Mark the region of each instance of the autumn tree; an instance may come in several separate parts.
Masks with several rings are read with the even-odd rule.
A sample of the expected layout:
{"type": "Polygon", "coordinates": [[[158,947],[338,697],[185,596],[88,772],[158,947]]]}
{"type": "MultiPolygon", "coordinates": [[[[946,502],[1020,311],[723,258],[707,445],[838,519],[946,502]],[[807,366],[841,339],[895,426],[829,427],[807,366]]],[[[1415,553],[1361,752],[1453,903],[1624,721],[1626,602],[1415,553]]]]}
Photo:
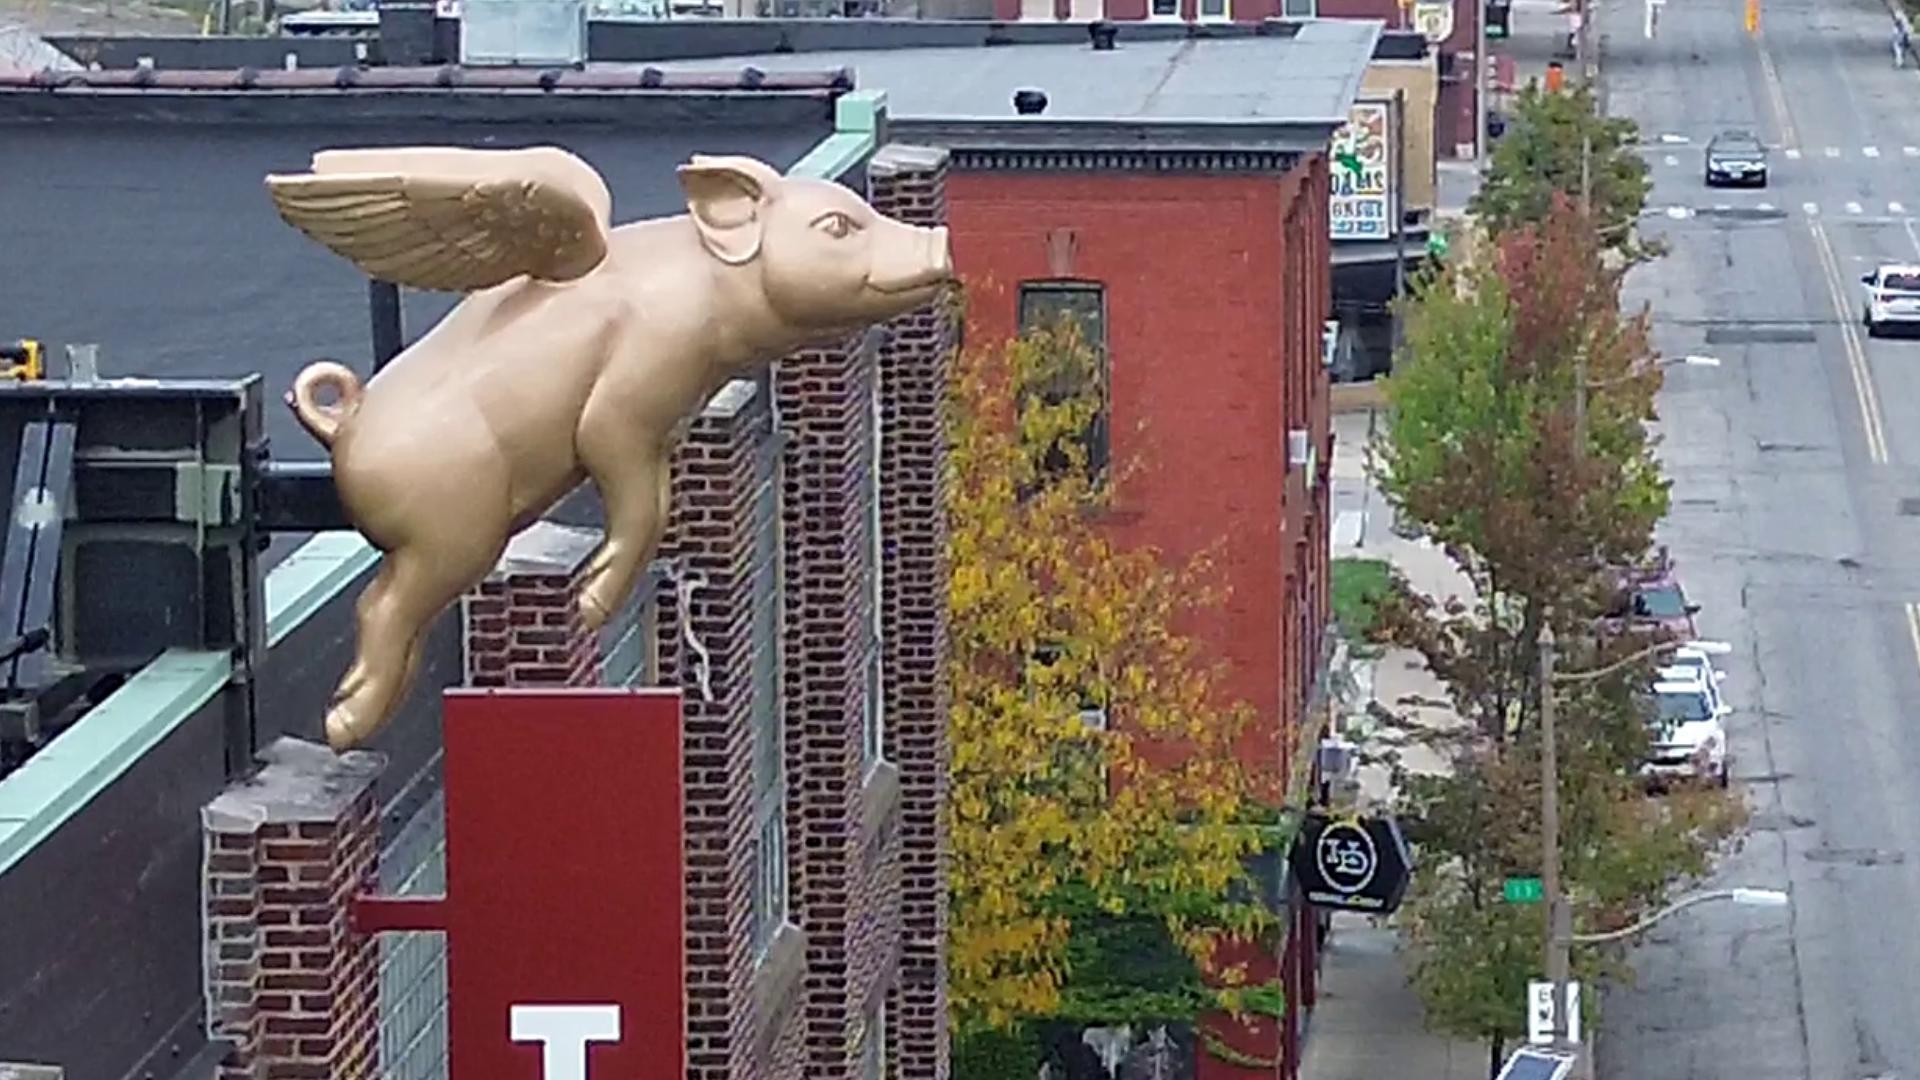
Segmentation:
{"type": "Polygon", "coordinates": [[[951,922],[948,990],[959,1043],[1052,1016],[1120,1022],[1189,1017],[1257,993],[1228,970],[1202,980],[1218,942],[1265,933],[1270,916],[1246,887],[1245,860],[1270,838],[1255,827],[1266,794],[1234,757],[1249,711],[1222,699],[1213,667],[1178,627],[1184,614],[1217,599],[1205,559],[1173,566],[1157,551],[1112,542],[1096,518],[1111,480],[1090,457],[1087,437],[1102,403],[1094,354],[1069,323],[969,352],[960,359],[950,405],[951,637],[951,922]],[[1131,1007],[1156,1015],[1111,1017],[1131,1007]],[[1150,973],[1140,963],[1148,952],[1158,957],[1150,973]]]}
{"type": "MultiPolygon", "coordinates": [[[[1617,925],[1660,900],[1674,880],[1699,871],[1738,815],[1732,799],[1710,790],[1649,801],[1634,778],[1647,747],[1640,699],[1653,661],[1633,658],[1646,643],[1609,638],[1595,631],[1619,569],[1644,561],[1668,496],[1646,427],[1660,380],[1644,314],[1622,314],[1618,261],[1602,257],[1607,243],[1571,199],[1561,195],[1538,224],[1523,224],[1488,239],[1484,258],[1449,266],[1421,281],[1408,308],[1405,346],[1387,383],[1388,424],[1372,451],[1372,467],[1388,501],[1444,549],[1472,585],[1472,596],[1439,601],[1401,587],[1379,606],[1383,634],[1423,655],[1468,726],[1439,736],[1454,765],[1450,776],[1404,778],[1404,803],[1423,862],[1404,922],[1416,952],[1415,980],[1436,1028],[1500,1043],[1520,1031],[1526,982],[1538,976],[1545,912],[1502,902],[1503,878],[1539,874],[1539,631],[1551,627],[1570,665],[1594,669],[1621,664],[1612,676],[1556,687],[1563,878],[1580,924],[1617,925]]],[[[1590,979],[1604,958],[1576,955],[1590,979]]]]}
{"type": "Polygon", "coordinates": [[[1633,120],[1602,115],[1591,88],[1583,85],[1555,92],[1528,85],[1517,96],[1515,107],[1495,148],[1486,174],[1469,210],[1495,234],[1524,225],[1546,223],[1558,196],[1574,200],[1590,197],[1592,218],[1607,247],[1623,254],[1640,254],[1632,228],[1644,207],[1652,185],[1645,160],[1635,151],[1640,132],[1633,120]]]}

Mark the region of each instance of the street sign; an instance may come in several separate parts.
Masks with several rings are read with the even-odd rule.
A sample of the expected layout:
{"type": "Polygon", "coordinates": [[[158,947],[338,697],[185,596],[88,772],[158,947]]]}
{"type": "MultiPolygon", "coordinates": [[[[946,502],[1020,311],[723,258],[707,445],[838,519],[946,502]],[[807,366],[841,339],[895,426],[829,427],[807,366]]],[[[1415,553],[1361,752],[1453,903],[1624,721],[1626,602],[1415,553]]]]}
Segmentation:
{"type": "Polygon", "coordinates": [[[1504,880],[1503,897],[1506,902],[1516,904],[1531,904],[1540,903],[1543,898],[1543,881],[1537,877],[1509,877],[1504,880]]]}
{"type": "Polygon", "coordinates": [[[1396,822],[1390,817],[1334,819],[1324,814],[1309,814],[1290,852],[1290,862],[1309,903],[1318,907],[1386,914],[1398,908],[1411,876],[1412,858],[1396,822]]]}
{"type": "MultiPolygon", "coordinates": [[[[1555,1042],[1553,995],[1553,982],[1538,980],[1528,983],[1528,1028],[1527,1041],[1534,1045],[1549,1045],[1555,1042]]],[[[1580,1008],[1579,983],[1569,981],[1566,992],[1569,1021],[1566,1027],[1566,1041],[1571,1045],[1578,1045],[1580,1040],[1579,1029],[1580,1008]]]]}

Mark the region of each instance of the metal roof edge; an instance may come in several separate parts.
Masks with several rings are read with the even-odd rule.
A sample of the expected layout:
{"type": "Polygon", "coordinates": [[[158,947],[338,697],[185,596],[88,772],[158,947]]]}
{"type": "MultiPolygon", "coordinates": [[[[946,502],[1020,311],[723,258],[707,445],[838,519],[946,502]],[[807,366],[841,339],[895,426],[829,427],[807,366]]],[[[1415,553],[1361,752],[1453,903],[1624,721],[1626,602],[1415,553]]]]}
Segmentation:
{"type": "Polygon", "coordinates": [[[1310,152],[1324,150],[1336,129],[1346,121],[1344,117],[1306,120],[1171,120],[1094,118],[1033,120],[1025,118],[893,118],[891,128],[898,138],[969,150],[1033,150],[1037,149],[1182,151],[1207,150],[1310,152]]]}

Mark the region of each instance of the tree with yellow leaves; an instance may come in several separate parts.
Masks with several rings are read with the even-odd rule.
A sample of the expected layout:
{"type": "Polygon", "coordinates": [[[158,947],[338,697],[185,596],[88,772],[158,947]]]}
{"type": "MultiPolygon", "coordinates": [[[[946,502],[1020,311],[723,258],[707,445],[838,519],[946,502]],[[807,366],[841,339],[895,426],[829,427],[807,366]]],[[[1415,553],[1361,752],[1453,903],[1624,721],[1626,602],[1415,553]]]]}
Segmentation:
{"type": "Polygon", "coordinates": [[[1097,356],[1068,321],[1055,328],[966,353],[960,361],[950,409],[952,771],[949,809],[952,858],[949,998],[958,1035],[1014,1031],[1039,1018],[1094,1024],[1183,1020],[1257,1000],[1271,988],[1247,988],[1240,973],[1210,963],[1217,942],[1267,933],[1272,924],[1246,874],[1247,857],[1275,840],[1260,815],[1278,799],[1238,763],[1233,750],[1250,720],[1248,708],[1220,699],[1215,673],[1177,627],[1183,613],[1215,601],[1204,560],[1170,569],[1158,551],[1115,545],[1097,520],[1111,481],[1087,448],[1104,399],[1097,356]]]}

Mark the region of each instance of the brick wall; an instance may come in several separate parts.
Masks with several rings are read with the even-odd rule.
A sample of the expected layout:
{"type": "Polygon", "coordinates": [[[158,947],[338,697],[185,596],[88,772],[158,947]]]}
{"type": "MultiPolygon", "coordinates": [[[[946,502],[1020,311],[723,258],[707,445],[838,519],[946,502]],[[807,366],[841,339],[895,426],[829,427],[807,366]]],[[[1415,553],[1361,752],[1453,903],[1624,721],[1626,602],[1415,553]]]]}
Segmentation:
{"type": "MultiPolygon", "coordinates": [[[[930,308],[892,320],[878,358],[881,403],[882,643],[886,757],[896,765],[900,793],[897,844],[901,950],[897,981],[888,989],[889,1076],[941,1080],[948,1076],[946,981],[947,891],[944,810],[950,757],[947,736],[950,691],[947,676],[947,529],[944,502],[946,396],[957,329],[948,310],[930,308]]],[[[947,223],[947,154],[923,148],[888,145],[869,165],[870,199],[877,209],[912,224],[934,225],[947,223]]],[[[877,887],[883,892],[895,887],[883,874],[877,887]]]]}
{"type": "Polygon", "coordinates": [[[686,786],[688,1063],[690,1080],[754,1080],[799,1076],[803,935],[791,926],[775,934],[763,949],[755,947],[752,929],[759,843],[755,819],[755,695],[778,691],[765,683],[764,611],[756,611],[754,588],[780,550],[766,543],[765,496],[777,479],[779,443],[773,427],[770,394],[759,382],[731,382],[692,422],[672,461],[673,515],[660,553],[673,569],[658,601],[659,661],[663,684],[682,689],[686,786]]]}
{"type": "Polygon", "coordinates": [[[373,938],[350,932],[351,897],[376,885],[378,820],[372,786],[385,762],[377,755],[359,751],[337,756],[324,746],[283,737],[261,753],[262,768],[253,776],[230,787],[204,809],[207,1008],[210,1033],[232,1045],[218,1072],[221,1080],[373,1080],[378,1070],[377,952],[373,938]]]}
{"type": "Polygon", "coordinates": [[[598,531],[540,521],[513,537],[495,570],[462,601],[465,624],[467,685],[482,687],[518,687],[552,685],[593,685],[599,681],[599,638],[586,628],[574,601],[580,576],[601,535],[598,531]]]}

